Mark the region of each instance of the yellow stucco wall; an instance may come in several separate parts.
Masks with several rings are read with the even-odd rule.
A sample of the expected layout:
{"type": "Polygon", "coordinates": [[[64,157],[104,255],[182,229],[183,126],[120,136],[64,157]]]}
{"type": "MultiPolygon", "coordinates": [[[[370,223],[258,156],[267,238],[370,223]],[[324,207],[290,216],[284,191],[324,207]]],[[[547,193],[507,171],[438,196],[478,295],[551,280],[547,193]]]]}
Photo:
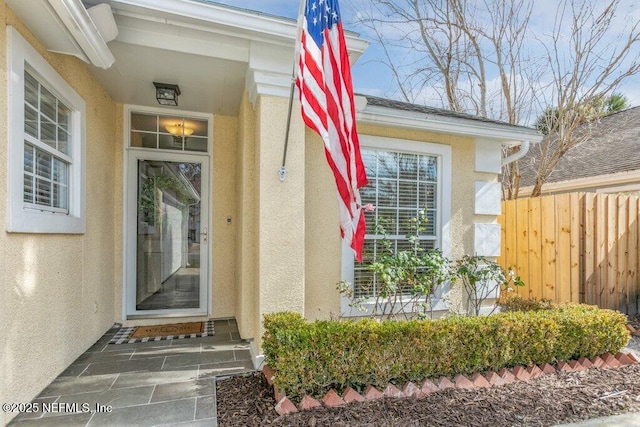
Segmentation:
{"type": "MultiPolygon", "coordinates": [[[[116,133],[118,117],[115,103],[92,76],[84,63],[73,57],[46,52],[5,4],[0,3],[0,20],[16,28],[78,93],[86,101],[86,233],[81,235],[46,235],[5,233],[6,208],[7,120],[6,103],[0,103],[0,166],[0,219],[0,322],[1,326],[0,345],[0,402],[28,402],[76,358],[96,341],[114,322],[114,285],[120,281],[113,271],[117,261],[114,255],[113,236],[117,234],[117,219],[113,214],[117,198],[115,187],[104,184],[115,182],[115,154],[120,135],[116,133]]],[[[6,32],[4,27],[0,33],[0,99],[7,98],[6,53],[6,32]]],[[[7,422],[11,415],[2,413],[0,421],[7,422]]]]}
{"type": "Polygon", "coordinates": [[[287,115],[287,99],[270,96],[259,96],[255,103],[251,103],[246,94],[240,108],[238,139],[238,213],[236,282],[237,286],[237,316],[241,337],[254,338],[259,349],[262,330],[262,314],[285,310],[304,312],[305,260],[305,204],[304,129],[301,118],[297,115],[292,121],[287,158],[287,177],[283,183],[278,178],[278,170],[281,165],[287,115]]]}
{"type": "Polygon", "coordinates": [[[255,149],[255,127],[256,115],[246,93],[245,92],[240,108],[238,122],[238,134],[236,168],[237,177],[236,188],[236,259],[235,272],[236,294],[236,316],[241,337],[246,338],[254,337],[256,330],[258,313],[257,288],[257,233],[258,227],[257,220],[258,216],[257,209],[257,180],[256,173],[257,169],[255,149]]]}
{"type": "Polygon", "coordinates": [[[212,231],[211,235],[212,249],[212,314],[214,318],[229,317],[234,317],[236,313],[236,287],[235,280],[236,260],[237,209],[237,187],[236,160],[238,153],[238,118],[226,116],[214,116],[213,130],[212,183],[212,231]]]}
{"type": "MultiPolygon", "coordinates": [[[[334,180],[325,159],[322,141],[312,130],[306,130],[306,212],[306,265],[305,316],[311,319],[324,319],[340,315],[340,296],[335,284],[341,280],[341,267],[342,247],[339,236],[338,219],[338,208],[334,180]]],[[[413,130],[406,130],[368,125],[359,125],[359,135],[369,135],[449,145],[452,149],[452,158],[451,233],[451,259],[457,259],[464,255],[473,253],[473,222],[486,222],[488,218],[474,215],[474,180],[496,181],[497,175],[474,172],[475,145],[472,138],[413,130]]],[[[462,294],[453,290],[450,295],[452,308],[457,310],[462,302],[462,294]]]]}

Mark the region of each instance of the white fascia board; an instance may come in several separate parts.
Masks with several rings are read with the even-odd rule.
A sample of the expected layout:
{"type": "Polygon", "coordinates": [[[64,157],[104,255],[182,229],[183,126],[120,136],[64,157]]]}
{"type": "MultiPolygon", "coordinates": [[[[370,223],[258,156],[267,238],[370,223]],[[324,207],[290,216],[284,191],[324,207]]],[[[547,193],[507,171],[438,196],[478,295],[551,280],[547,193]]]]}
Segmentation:
{"type": "Polygon", "coordinates": [[[47,0],[50,6],[56,13],[63,24],[92,64],[103,69],[107,69],[115,62],[115,58],[109,49],[82,3],[78,0],[47,0]]]}
{"type": "Polygon", "coordinates": [[[532,129],[520,128],[492,123],[452,117],[446,117],[435,115],[429,115],[424,113],[412,111],[405,111],[375,106],[367,106],[364,111],[357,111],[357,120],[362,123],[376,125],[413,129],[452,134],[491,139],[503,144],[518,144],[523,140],[528,140],[532,143],[538,143],[543,140],[543,135],[532,129]]]}
{"type": "MultiPolygon", "coordinates": [[[[110,4],[116,15],[122,15],[144,19],[160,18],[166,23],[182,27],[188,27],[204,31],[219,33],[250,40],[266,41],[265,37],[275,42],[279,41],[290,46],[296,40],[297,32],[297,24],[294,20],[255,13],[214,4],[187,0],[110,0],[106,2],[110,4]],[[176,17],[172,20],[169,16],[176,17]]],[[[345,37],[351,60],[355,62],[368,46],[368,42],[350,33],[346,33],[345,37]]],[[[86,3],[94,4],[101,3],[94,0],[90,0],[86,3]]]]}
{"type": "Polygon", "coordinates": [[[90,63],[98,67],[107,69],[114,63],[115,59],[80,0],[6,0],[7,4],[19,18],[49,51],[74,56],[85,62],[90,63]]]}

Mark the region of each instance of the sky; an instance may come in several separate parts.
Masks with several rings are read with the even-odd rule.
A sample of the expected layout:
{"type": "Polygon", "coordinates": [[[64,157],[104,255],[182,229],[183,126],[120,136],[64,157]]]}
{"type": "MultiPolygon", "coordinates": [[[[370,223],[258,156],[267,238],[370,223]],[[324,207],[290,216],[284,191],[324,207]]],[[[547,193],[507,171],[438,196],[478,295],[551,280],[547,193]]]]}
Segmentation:
{"type": "MultiPolygon", "coordinates": [[[[360,33],[362,38],[371,42],[368,48],[352,68],[353,83],[355,92],[394,99],[400,99],[393,81],[393,76],[386,66],[381,63],[383,56],[383,51],[380,45],[367,36],[367,30],[356,23],[354,17],[362,3],[369,0],[340,0],[340,6],[345,29],[360,33]]],[[[300,4],[298,0],[208,0],[210,1],[295,19],[297,17],[300,4]]],[[[548,12],[557,8],[557,0],[536,0],[536,6],[531,17],[531,25],[539,35],[551,30],[553,23],[553,13],[548,12]]],[[[613,27],[623,30],[632,22],[640,21],[640,0],[622,0],[620,10],[621,22],[613,27]]],[[[620,90],[629,99],[629,106],[640,106],[640,74],[629,80],[620,90]]],[[[430,88],[426,88],[427,93],[424,98],[426,103],[436,107],[443,107],[435,100],[430,103],[428,93],[430,88]]],[[[609,37],[614,37],[618,34],[608,34],[609,37]]],[[[398,58],[399,62],[404,58],[398,58]]]]}

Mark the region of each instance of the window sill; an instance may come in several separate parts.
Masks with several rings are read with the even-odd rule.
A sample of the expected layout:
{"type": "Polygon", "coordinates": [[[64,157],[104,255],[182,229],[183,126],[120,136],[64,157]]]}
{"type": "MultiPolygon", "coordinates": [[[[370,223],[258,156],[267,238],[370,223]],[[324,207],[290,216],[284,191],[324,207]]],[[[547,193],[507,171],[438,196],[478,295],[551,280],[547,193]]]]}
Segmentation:
{"type": "MultiPolygon", "coordinates": [[[[371,317],[374,310],[375,302],[374,300],[367,301],[362,304],[362,311],[355,307],[348,306],[351,300],[343,298],[341,312],[341,316],[346,318],[357,317],[371,317]]],[[[435,313],[449,311],[449,305],[445,298],[439,298],[434,301],[432,311],[435,313]]],[[[394,310],[394,314],[411,314],[417,311],[410,309],[412,307],[407,307],[407,309],[402,310],[402,308],[394,310]]],[[[386,309],[382,315],[386,315],[390,314],[390,310],[386,309]]]]}
{"type": "Polygon", "coordinates": [[[29,209],[21,209],[13,215],[10,213],[7,224],[7,232],[14,233],[60,234],[85,234],[85,222],[84,218],[58,213],[47,211],[41,211],[29,209]]]}

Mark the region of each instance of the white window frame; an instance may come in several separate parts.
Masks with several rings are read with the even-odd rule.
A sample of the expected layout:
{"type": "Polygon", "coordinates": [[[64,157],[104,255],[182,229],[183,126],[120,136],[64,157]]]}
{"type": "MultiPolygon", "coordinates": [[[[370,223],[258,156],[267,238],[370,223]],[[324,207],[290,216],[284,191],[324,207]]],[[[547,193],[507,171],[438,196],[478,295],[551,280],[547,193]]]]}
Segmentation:
{"type": "Polygon", "coordinates": [[[86,103],[75,91],[20,34],[15,28],[8,26],[6,32],[7,38],[8,102],[8,168],[7,223],[6,227],[8,232],[30,233],[52,233],[81,234],[85,232],[86,225],[85,212],[85,139],[86,103]],[[71,138],[68,142],[72,161],[69,165],[68,176],[68,212],[57,212],[53,209],[40,209],[23,201],[24,183],[24,148],[25,142],[24,119],[24,77],[25,67],[51,92],[71,110],[70,119],[70,128],[71,138]]]}
{"type": "MultiPolygon", "coordinates": [[[[436,245],[447,258],[451,256],[451,235],[450,230],[452,186],[452,151],[451,146],[433,143],[367,135],[359,135],[360,147],[364,149],[385,150],[404,153],[432,156],[437,158],[437,199],[436,224],[438,224],[436,245]]],[[[341,298],[341,316],[346,317],[366,316],[372,314],[375,302],[375,297],[364,302],[362,311],[350,306],[352,300],[342,293],[341,298]]],[[[352,250],[343,242],[342,251],[342,258],[341,279],[353,284],[354,280],[354,255],[352,250]]],[[[441,297],[434,306],[434,310],[445,310],[449,307],[441,297]]],[[[371,227],[371,223],[366,226],[371,227]]]]}

